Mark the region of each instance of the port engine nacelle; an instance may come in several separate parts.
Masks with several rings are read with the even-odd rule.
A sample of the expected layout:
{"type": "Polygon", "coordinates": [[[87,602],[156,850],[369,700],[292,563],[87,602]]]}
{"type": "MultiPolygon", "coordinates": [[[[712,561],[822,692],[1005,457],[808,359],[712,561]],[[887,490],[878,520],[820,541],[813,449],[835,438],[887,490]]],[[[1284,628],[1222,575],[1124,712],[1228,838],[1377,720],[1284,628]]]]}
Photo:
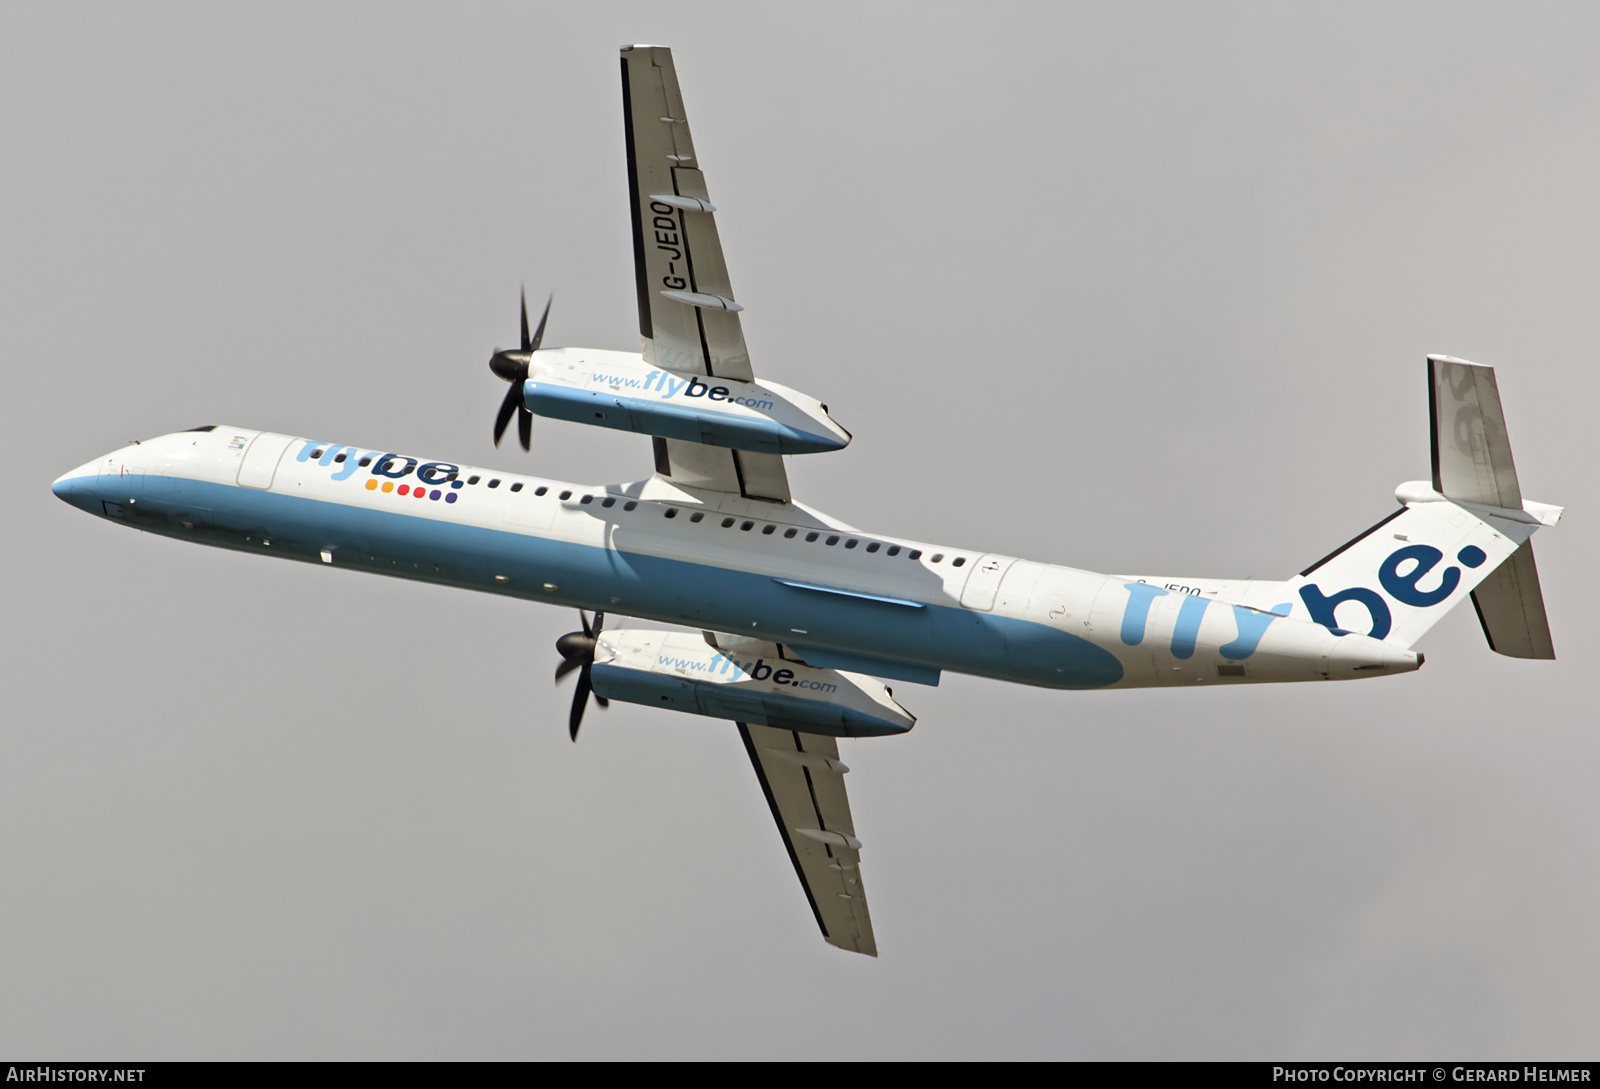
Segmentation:
{"type": "Polygon", "coordinates": [[[528,411],[545,417],[721,447],[771,454],[803,454],[843,449],[852,436],[829,417],[826,407],[813,398],[770,381],[744,382],[726,378],[684,374],[652,366],[635,354],[590,349],[558,348],[533,353],[522,392],[528,411]]]}
{"type": "Polygon", "coordinates": [[[834,736],[882,736],[908,732],[916,718],[899,705],[882,682],[861,674],[814,667],[784,655],[775,643],[719,635],[715,646],[704,636],[681,632],[640,629],[606,629],[599,637],[591,672],[594,693],[605,698],[729,720],[834,736]]]}

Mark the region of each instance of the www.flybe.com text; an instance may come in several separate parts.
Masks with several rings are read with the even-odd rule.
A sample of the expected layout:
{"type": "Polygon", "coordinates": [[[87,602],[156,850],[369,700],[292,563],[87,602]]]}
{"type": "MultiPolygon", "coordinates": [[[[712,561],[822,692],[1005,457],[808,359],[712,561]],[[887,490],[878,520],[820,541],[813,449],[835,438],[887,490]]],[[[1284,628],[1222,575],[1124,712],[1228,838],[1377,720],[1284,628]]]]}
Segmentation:
{"type": "Polygon", "coordinates": [[[647,390],[660,393],[669,398],[681,393],[686,398],[705,398],[710,401],[725,402],[758,409],[771,409],[775,404],[770,400],[742,396],[734,393],[727,386],[707,384],[694,375],[684,379],[676,378],[664,371],[655,370],[642,379],[628,376],[593,373],[591,381],[595,384],[624,389],[647,390]]]}
{"type": "Polygon", "coordinates": [[[837,692],[836,684],[796,676],[792,669],[767,665],[762,658],[751,662],[741,662],[726,655],[719,654],[709,661],[663,655],[658,657],[658,664],[679,670],[725,675],[732,671],[742,672],[757,681],[769,680],[777,684],[827,693],[837,692]]]}

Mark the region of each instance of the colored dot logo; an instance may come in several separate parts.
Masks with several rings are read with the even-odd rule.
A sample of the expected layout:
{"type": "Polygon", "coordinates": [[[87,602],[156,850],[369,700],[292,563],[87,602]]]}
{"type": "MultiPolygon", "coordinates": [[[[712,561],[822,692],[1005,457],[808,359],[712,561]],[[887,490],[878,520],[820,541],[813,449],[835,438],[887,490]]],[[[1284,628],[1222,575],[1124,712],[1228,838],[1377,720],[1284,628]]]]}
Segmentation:
{"type": "MultiPolygon", "coordinates": [[[[441,499],[448,503],[455,503],[458,497],[454,491],[445,491],[407,484],[396,485],[390,481],[386,481],[381,484],[381,491],[385,493],[394,492],[400,496],[407,496],[419,499],[437,501],[441,499]]],[[[367,490],[378,490],[380,486],[378,480],[370,479],[365,484],[367,490]]],[[[451,481],[452,488],[460,487],[461,481],[451,481]]]]}

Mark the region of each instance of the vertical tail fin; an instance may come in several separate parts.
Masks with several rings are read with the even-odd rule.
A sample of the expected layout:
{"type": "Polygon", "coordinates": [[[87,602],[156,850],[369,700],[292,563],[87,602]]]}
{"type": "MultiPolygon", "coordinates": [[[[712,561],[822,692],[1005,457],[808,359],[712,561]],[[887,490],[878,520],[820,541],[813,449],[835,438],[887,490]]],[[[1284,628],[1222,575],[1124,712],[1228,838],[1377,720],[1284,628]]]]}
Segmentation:
{"type": "Polygon", "coordinates": [[[1356,630],[1407,648],[1457,604],[1471,595],[1492,650],[1520,658],[1554,658],[1553,650],[1530,539],[1535,529],[1558,521],[1561,509],[1522,500],[1493,369],[1442,356],[1428,357],[1433,482],[1402,483],[1395,496],[1405,508],[1307,570],[1289,584],[1301,598],[1295,610],[1336,631],[1356,630]]]}

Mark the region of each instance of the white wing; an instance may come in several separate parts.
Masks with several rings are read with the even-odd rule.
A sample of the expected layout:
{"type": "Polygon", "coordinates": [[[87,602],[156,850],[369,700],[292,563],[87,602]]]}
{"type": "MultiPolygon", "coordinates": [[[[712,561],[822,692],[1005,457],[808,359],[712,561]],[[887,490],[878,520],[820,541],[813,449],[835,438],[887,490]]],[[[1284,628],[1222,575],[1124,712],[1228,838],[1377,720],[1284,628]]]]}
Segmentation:
{"type": "Polygon", "coordinates": [[[856,840],[843,778],[846,769],[839,759],[835,738],[758,725],[737,724],[782,837],[825,939],[837,947],[875,957],[877,952],[859,867],[860,840],[856,840]]]}
{"type": "MultiPolygon", "coordinates": [[[[716,226],[714,210],[694,148],[669,48],[636,44],[621,50],[621,74],[639,315],[645,361],[684,374],[752,380],[753,374],[716,226]]],[[[669,440],[655,439],[656,472],[679,486],[787,503],[791,495],[781,457],[669,440]]]]}

